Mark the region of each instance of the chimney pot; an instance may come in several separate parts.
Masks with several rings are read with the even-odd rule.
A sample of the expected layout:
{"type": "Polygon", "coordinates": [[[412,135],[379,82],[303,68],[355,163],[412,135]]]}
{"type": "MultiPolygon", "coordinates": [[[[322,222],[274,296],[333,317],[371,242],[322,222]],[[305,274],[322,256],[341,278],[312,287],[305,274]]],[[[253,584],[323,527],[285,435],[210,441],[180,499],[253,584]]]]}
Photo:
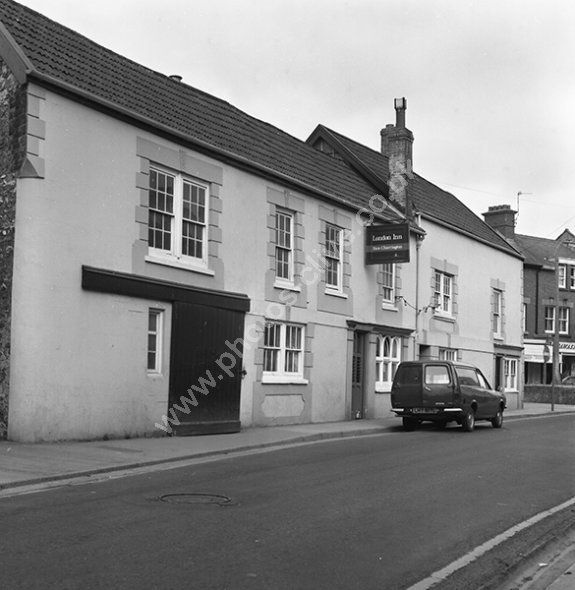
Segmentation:
{"type": "Polygon", "coordinates": [[[405,128],[405,117],[407,106],[407,101],[405,97],[399,98],[394,99],[394,107],[396,111],[396,128],[405,128]]]}

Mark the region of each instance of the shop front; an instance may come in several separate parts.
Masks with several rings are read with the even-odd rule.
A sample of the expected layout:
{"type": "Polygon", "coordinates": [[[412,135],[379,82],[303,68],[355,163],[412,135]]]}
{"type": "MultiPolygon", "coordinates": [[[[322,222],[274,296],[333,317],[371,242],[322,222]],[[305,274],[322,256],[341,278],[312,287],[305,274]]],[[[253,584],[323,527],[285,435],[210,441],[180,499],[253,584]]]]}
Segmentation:
{"type": "MultiPolygon", "coordinates": [[[[553,347],[552,340],[525,340],[524,349],[525,384],[548,384],[552,383],[553,365],[552,353],[553,347]]],[[[575,342],[568,342],[564,341],[559,343],[558,357],[561,379],[575,375],[575,342]]]]}

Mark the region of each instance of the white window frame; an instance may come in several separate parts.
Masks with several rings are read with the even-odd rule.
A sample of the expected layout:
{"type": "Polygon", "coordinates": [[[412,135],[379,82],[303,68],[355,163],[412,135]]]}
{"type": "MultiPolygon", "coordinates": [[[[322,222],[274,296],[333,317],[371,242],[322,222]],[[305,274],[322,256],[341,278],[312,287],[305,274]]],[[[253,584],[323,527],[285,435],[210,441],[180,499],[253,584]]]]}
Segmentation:
{"type": "Polygon", "coordinates": [[[511,358],[503,358],[504,368],[503,374],[504,378],[504,387],[505,391],[518,391],[518,363],[517,359],[511,358]]]}
{"type": "Polygon", "coordinates": [[[305,331],[304,325],[275,321],[266,321],[263,338],[263,364],[262,383],[308,383],[304,378],[305,331]],[[294,371],[294,361],[296,366],[294,371]]]}
{"type": "Polygon", "coordinates": [[[567,266],[564,264],[559,264],[558,267],[558,287],[561,289],[566,289],[567,287],[567,266]]]}
{"type": "MultiPolygon", "coordinates": [[[[554,334],[556,329],[555,319],[555,314],[556,306],[545,306],[544,311],[544,329],[545,333],[554,334]],[[550,328],[546,327],[548,323],[552,324],[550,328]]],[[[570,312],[568,307],[559,307],[559,322],[558,326],[559,330],[559,334],[567,335],[569,332],[569,326],[570,312]]]]}
{"type": "Polygon", "coordinates": [[[544,332],[554,334],[555,332],[555,306],[544,306],[544,332]]]}
{"type": "Polygon", "coordinates": [[[283,284],[287,286],[293,286],[294,282],[294,236],[295,216],[293,212],[277,208],[275,215],[275,254],[274,258],[275,262],[275,280],[276,284],[283,284]],[[286,228],[286,222],[289,222],[289,229],[286,228]],[[283,271],[284,266],[287,272],[283,271]]]}
{"type": "Polygon", "coordinates": [[[438,353],[439,360],[457,362],[457,350],[455,349],[440,348],[439,351],[439,355],[438,353]]]}
{"type": "Polygon", "coordinates": [[[454,276],[438,270],[434,270],[434,292],[435,314],[451,316],[453,315],[453,296],[454,276]]]}
{"type": "Polygon", "coordinates": [[[494,337],[498,338],[502,338],[502,324],[503,292],[497,289],[493,289],[492,319],[492,328],[494,337]]]}
{"type": "Polygon", "coordinates": [[[569,327],[570,311],[568,307],[559,307],[558,324],[559,334],[563,334],[565,335],[569,333],[569,327]]]}
{"type": "Polygon", "coordinates": [[[398,366],[401,361],[402,347],[401,337],[397,336],[382,335],[378,335],[376,343],[375,366],[376,375],[375,388],[375,392],[390,392],[394,376],[398,366]]]}
{"type": "Polygon", "coordinates": [[[148,322],[147,337],[147,372],[151,375],[157,375],[162,374],[163,346],[163,336],[164,310],[155,308],[149,308],[147,318],[148,322]],[[154,327],[151,326],[151,321],[154,317],[154,327]],[[150,362],[152,359],[153,354],[153,362],[150,362]]]}
{"type": "Polygon", "coordinates": [[[332,224],[326,222],[325,235],[325,277],[326,291],[340,294],[343,290],[343,230],[332,224]]]}
{"type": "Polygon", "coordinates": [[[158,166],[151,166],[148,193],[148,206],[149,210],[148,227],[149,260],[170,263],[175,263],[182,266],[207,268],[208,258],[209,198],[209,186],[205,184],[178,173],[173,172],[158,166]],[[169,248],[154,246],[153,231],[162,231],[153,227],[152,220],[153,215],[159,215],[169,218],[169,228],[164,228],[165,233],[169,232],[169,248]],[[159,202],[162,192],[158,190],[158,186],[152,187],[153,178],[161,174],[167,179],[171,179],[173,187],[171,195],[166,189],[164,198],[170,197],[172,201],[172,207],[159,207],[159,202]],[[200,239],[195,240],[201,250],[201,256],[184,253],[186,246],[182,243],[186,237],[192,237],[185,235],[187,228],[193,228],[201,234],[200,239]],[[191,199],[191,193],[195,192],[201,202],[197,204],[190,202],[190,217],[184,217],[184,211],[187,199],[184,194],[189,190],[191,199]],[[195,208],[198,219],[193,219],[191,213],[195,208]]]}
{"type": "Polygon", "coordinates": [[[396,268],[395,264],[392,263],[382,264],[382,289],[383,303],[395,305],[396,268]]]}
{"type": "Polygon", "coordinates": [[[573,290],[575,289],[575,266],[570,266],[569,269],[569,288],[573,290]]]}

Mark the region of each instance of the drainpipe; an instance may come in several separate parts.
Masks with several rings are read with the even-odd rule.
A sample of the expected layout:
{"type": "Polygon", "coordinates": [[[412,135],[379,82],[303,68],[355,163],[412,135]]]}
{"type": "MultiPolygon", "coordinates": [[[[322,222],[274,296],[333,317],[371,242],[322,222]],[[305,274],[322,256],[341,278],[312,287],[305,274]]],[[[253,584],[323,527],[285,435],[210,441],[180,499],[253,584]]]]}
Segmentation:
{"type": "Polygon", "coordinates": [[[560,295],[559,286],[559,269],[558,252],[559,248],[557,247],[555,255],[555,269],[554,273],[555,287],[554,316],[554,328],[552,354],[552,376],[551,399],[551,411],[554,411],[555,407],[555,401],[556,385],[560,382],[559,367],[559,299],[560,295]]]}
{"type": "Polygon", "coordinates": [[[540,274],[541,270],[537,268],[536,275],[536,279],[535,292],[536,296],[535,307],[535,325],[534,334],[537,335],[539,334],[539,312],[540,290],[539,286],[540,280],[540,274]]]}
{"type": "Polygon", "coordinates": [[[416,263],[415,268],[416,272],[415,299],[415,328],[414,341],[413,360],[418,360],[418,356],[419,326],[419,317],[420,313],[419,308],[419,277],[420,255],[420,250],[422,239],[418,236],[416,236],[416,263]]]}

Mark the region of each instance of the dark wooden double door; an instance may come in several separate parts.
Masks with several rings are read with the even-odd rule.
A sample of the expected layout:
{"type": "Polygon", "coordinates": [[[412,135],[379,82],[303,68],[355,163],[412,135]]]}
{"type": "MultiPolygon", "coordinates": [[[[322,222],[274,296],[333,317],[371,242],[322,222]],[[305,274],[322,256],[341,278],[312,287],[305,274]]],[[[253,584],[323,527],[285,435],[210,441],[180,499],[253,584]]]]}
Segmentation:
{"type": "Polygon", "coordinates": [[[173,302],[170,370],[169,415],[176,416],[179,423],[172,426],[175,435],[211,434],[236,432],[240,430],[240,396],[243,361],[242,357],[243,349],[244,312],[192,303],[173,302]]]}

